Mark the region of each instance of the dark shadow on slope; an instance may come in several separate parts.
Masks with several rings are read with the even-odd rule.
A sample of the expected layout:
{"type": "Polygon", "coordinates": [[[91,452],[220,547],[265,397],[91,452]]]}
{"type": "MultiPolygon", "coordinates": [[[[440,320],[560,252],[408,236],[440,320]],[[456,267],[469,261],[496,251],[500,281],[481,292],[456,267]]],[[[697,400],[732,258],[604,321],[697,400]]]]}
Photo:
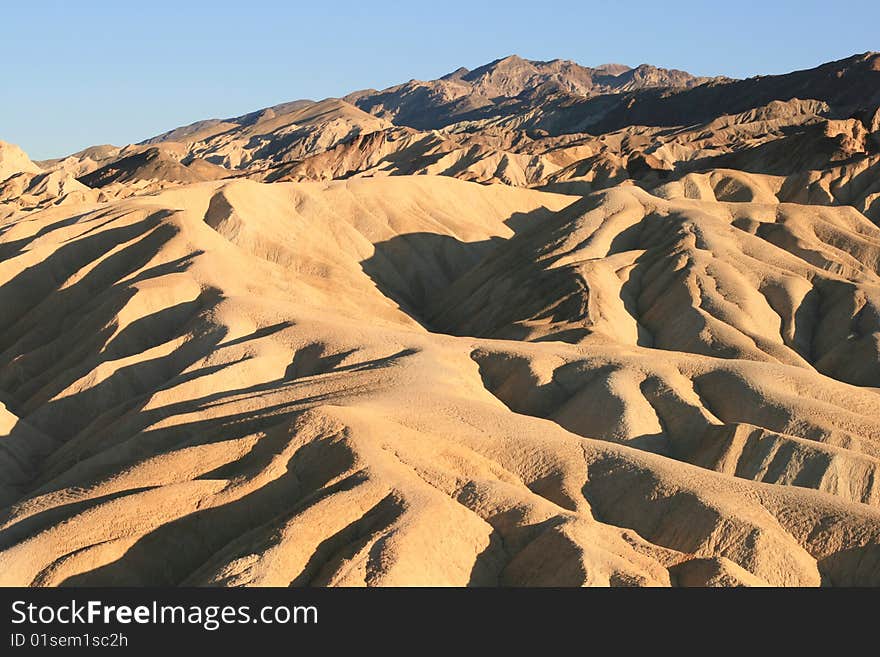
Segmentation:
{"type": "MultiPolygon", "coordinates": [[[[55,441],[44,457],[49,464],[65,446],[63,441],[112,407],[125,403],[122,414],[138,404],[140,397],[193,363],[185,359],[187,349],[177,350],[171,356],[120,369],[104,381],[75,394],[55,399],[56,394],[106,361],[142,352],[183,334],[204,307],[213,305],[218,299],[211,291],[204,291],[199,299],[167,308],[133,322],[108,343],[117,326],[117,314],[133,296],[135,283],[157,276],[186,270],[199,251],[144,270],[131,279],[122,280],[148,264],[177,233],[176,227],[163,221],[173,213],[159,210],[136,222],[94,234],[89,231],[62,243],[49,257],[21,272],[0,288],[0,300],[7,314],[0,318],[6,329],[0,332],[0,380],[8,408],[55,441]],[[98,262],[73,284],[62,287],[77,272],[98,262]]],[[[28,482],[21,482],[23,493],[33,486],[34,471],[30,473],[28,482]]],[[[198,329],[190,336],[198,343],[198,329]]]]}
{"type": "MultiPolygon", "coordinates": [[[[116,561],[75,576],[67,577],[62,586],[136,585],[147,586],[177,585],[200,568],[216,553],[243,535],[267,523],[280,522],[311,502],[325,484],[350,469],[354,462],[352,452],[345,443],[334,440],[334,435],[315,439],[299,448],[290,459],[285,473],[260,485],[229,503],[190,513],[160,525],[142,537],[116,561]]],[[[281,451],[291,440],[289,426],[295,414],[275,418],[274,430],[262,440],[273,443],[266,451],[271,456],[281,451]]],[[[226,440],[249,435],[246,422],[225,427],[223,433],[226,440]]],[[[257,463],[251,477],[258,475],[265,463],[257,463]]],[[[200,423],[193,423],[196,433],[200,423]]]]}
{"type": "Polygon", "coordinates": [[[817,565],[822,578],[823,585],[830,586],[856,586],[875,587],[880,586],[880,545],[874,544],[869,544],[859,547],[850,548],[838,551],[817,560],[817,565]]]}
{"type": "Polygon", "coordinates": [[[290,321],[283,321],[272,325],[257,329],[250,334],[221,343],[217,347],[228,347],[245,343],[251,340],[256,340],[268,337],[295,325],[290,321]]]}
{"type": "MultiPolygon", "coordinates": [[[[320,543],[303,569],[288,585],[292,587],[325,586],[329,584],[330,569],[352,558],[368,544],[377,533],[392,526],[402,515],[405,509],[402,502],[389,493],[363,515],[320,543]]],[[[377,546],[381,554],[381,538],[370,550],[367,567],[367,576],[375,566],[377,546]]],[[[335,492],[329,488],[327,492],[335,492]]]]}
{"type": "MultiPolygon", "coordinates": [[[[55,230],[66,228],[74,225],[90,214],[90,210],[47,225],[46,225],[30,236],[6,242],[0,243],[0,261],[10,259],[24,252],[24,247],[55,230]]],[[[14,227],[19,222],[13,222],[3,227],[0,231],[0,237],[14,227]]],[[[106,210],[105,212],[94,216],[94,222],[111,213],[106,210]]]]}
{"type": "MultiPolygon", "coordinates": [[[[4,314],[0,318],[0,330],[6,331],[49,296],[59,291],[59,287],[76,272],[99,259],[112,249],[148,234],[159,226],[172,213],[161,210],[140,221],[103,231],[62,245],[56,251],[36,265],[23,270],[0,288],[0,307],[4,307],[4,314]]],[[[111,257],[103,262],[78,283],[79,288],[88,288],[90,281],[100,278],[99,274],[109,268],[111,261],[118,261],[120,257],[111,257]]],[[[176,228],[167,223],[167,230],[176,233],[176,228]]],[[[8,346],[8,337],[0,347],[8,346]]],[[[163,242],[171,238],[169,234],[163,242]]]]}
{"type": "Polygon", "coordinates": [[[461,275],[473,267],[502,243],[503,238],[496,238],[470,243],[462,242],[450,236],[431,233],[408,233],[376,244],[374,255],[361,262],[362,269],[374,282],[382,293],[397,304],[406,314],[426,327],[424,312],[433,298],[441,294],[461,275]]]}
{"type": "Polygon", "coordinates": [[[40,477],[31,482],[29,495],[44,494],[71,485],[87,487],[135,465],[146,455],[154,457],[185,447],[191,447],[227,439],[245,426],[251,434],[276,423],[279,416],[365,390],[354,374],[392,366],[400,359],[416,352],[410,348],[388,356],[341,366],[338,357],[317,358],[323,369],[294,379],[287,375],[275,380],[231,390],[224,390],[198,398],[146,409],[147,404],[156,392],[222,369],[215,365],[184,374],[185,370],[208,353],[213,352],[222,341],[225,331],[218,327],[197,338],[189,341],[168,355],[131,365],[115,373],[98,386],[50,403],[47,412],[67,419],[84,418],[88,425],[75,424],[79,432],[54,452],[40,477]],[[191,415],[222,407],[227,402],[247,403],[248,399],[255,401],[271,395],[277,396],[279,403],[262,406],[249,412],[202,421],[198,433],[191,433],[189,423],[160,428],[149,428],[166,418],[191,415]],[[313,393],[311,376],[329,377],[337,381],[333,391],[317,394],[313,393]]]}
{"type": "MultiPolygon", "coordinates": [[[[548,256],[552,246],[567,238],[572,221],[591,209],[597,199],[591,198],[572,205],[544,221],[536,222],[515,217],[519,231],[514,237],[495,248],[475,266],[460,276],[423,311],[423,319],[436,331],[461,336],[472,336],[498,339],[579,343],[595,332],[598,318],[597,292],[590,268],[590,258],[578,259],[574,257],[582,245],[568,247],[565,255],[548,256]],[[558,263],[565,256],[566,262],[558,263]]],[[[623,232],[610,248],[624,250],[636,248],[641,234],[640,228],[623,232]]]]}
{"type": "MultiPolygon", "coordinates": [[[[23,519],[4,529],[0,534],[0,550],[5,550],[30,537],[39,534],[40,532],[99,505],[127,496],[150,490],[151,486],[128,489],[105,495],[56,506],[34,514],[23,519]]],[[[5,522],[9,519],[8,509],[0,517],[0,521],[5,522]]]]}
{"type": "Polygon", "coordinates": [[[749,173],[786,176],[805,171],[816,171],[845,165],[866,159],[869,155],[864,152],[852,152],[846,149],[842,134],[832,138],[824,133],[825,126],[821,123],[804,126],[793,126],[780,128],[783,136],[768,142],[719,155],[678,163],[677,172],[679,177],[688,173],[720,169],[732,169],[749,173]]]}
{"type": "MultiPolygon", "coordinates": [[[[400,309],[427,328],[431,328],[426,312],[455,282],[496,251],[507,240],[498,236],[476,242],[465,242],[448,235],[424,232],[400,235],[374,245],[375,251],[371,257],[361,262],[362,269],[373,281],[382,293],[397,304],[400,309]]],[[[555,214],[542,206],[532,211],[514,213],[503,222],[517,234],[527,230],[555,214]]]]}

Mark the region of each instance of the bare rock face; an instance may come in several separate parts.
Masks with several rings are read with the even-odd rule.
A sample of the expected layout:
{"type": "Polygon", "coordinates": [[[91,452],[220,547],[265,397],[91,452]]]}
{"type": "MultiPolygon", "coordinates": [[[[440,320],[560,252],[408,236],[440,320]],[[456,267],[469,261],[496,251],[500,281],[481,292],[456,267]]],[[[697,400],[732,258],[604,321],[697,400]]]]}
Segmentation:
{"type": "Polygon", "coordinates": [[[37,173],[42,170],[29,159],[25,153],[18,146],[4,142],[0,142],[0,182],[7,180],[11,176],[21,173],[37,173]]]}
{"type": "Polygon", "coordinates": [[[653,173],[660,174],[661,178],[666,177],[667,174],[673,170],[672,166],[653,154],[640,152],[637,151],[629,156],[626,167],[628,175],[633,178],[639,178],[653,173]]]}
{"type": "Polygon", "coordinates": [[[876,151],[880,151],[880,105],[873,112],[868,115],[868,120],[865,122],[867,127],[868,137],[876,151]]]}
{"type": "Polygon", "coordinates": [[[191,159],[185,163],[173,154],[159,147],[150,147],[112,162],[80,178],[81,182],[92,188],[101,188],[116,183],[154,182],[163,183],[186,183],[223,178],[229,175],[229,171],[220,166],[211,164],[198,158],[191,159]]]}
{"type": "Polygon", "coordinates": [[[506,113],[510,107],[538,107],[548,96],[559,95],[581,99],[590,96],[669,87],[688,88],[710,81],[682,71],[663,69],[644,64],[634,69],[620,65],[607,65],[596,68],[583,67],[569,60],[532,61],[513,55],[493,62],[473,70],[459,69],[436,81],[413,81],[381,91],[370,90],[353,93],[345,98],[360,108],[399,124],[422,129],[441,128],[457,121],[475,116],[488,116],[495,112],[506,113]]]}
{"type": "Polygon", "coordinates": [[[97,194],[80,183],[68,172],[62,169],[44,170],[29,159],[19,147],[0,141],[0,220],[8,220],[19,216],[24,212],[53,205],[69,204],[73,205],[96,200],[97,194]]]}
{"type": "Polygon", "coordinates": [[[880,157],[874,145],[880,130],[880,56],[868,53],[800,72],[740,81],[705,79],[645,65],[585,67],[563,60],[537,62],[511,57],[428,81],[315,102],[298,101],[171,130],[139,145],[95,147],[36,166],[19,148],[0,143],[0,551],[0,585],[452,586],[877,586],[880,578],[880,157]]]}

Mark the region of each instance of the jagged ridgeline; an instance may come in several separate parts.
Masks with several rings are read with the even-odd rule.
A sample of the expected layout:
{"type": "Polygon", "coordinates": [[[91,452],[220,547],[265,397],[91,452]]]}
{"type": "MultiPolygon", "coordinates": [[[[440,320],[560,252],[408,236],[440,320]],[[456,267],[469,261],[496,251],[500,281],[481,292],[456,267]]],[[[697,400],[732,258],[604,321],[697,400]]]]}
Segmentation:
{"type": "Polygon", "coordinates": [[[34,163],[17,147],[0,142],[0,583],[22,585],[798,585],[879,585],[880,570],[880,54],[867,53],[805,71],[741,80],[706,78],[645,65],[584,67],[568,61],[535,62],[510,56],[474,70],[321,101],[295,101],[226,120],[208,119],[129,146],[96,146],[61,159],[34,163]]]}

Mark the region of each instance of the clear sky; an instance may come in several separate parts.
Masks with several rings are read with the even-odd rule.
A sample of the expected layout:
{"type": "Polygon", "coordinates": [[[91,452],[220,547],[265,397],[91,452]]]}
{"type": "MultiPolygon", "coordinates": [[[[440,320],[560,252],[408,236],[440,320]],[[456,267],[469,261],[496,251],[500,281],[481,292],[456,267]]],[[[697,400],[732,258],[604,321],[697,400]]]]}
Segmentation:
{"type": "Polygon", "coordinates": [[[850,0],[836,4],[830,0],[699,2],[695,1],[559,2],[544,0],[398,2],[325,0],[295,1],[82,0],[29,2],[0,1],[0,61],[4,62],[0,91],[0,139],[20,144],[35,160],[63,155],[93,144],[135,142],[195,120],[233,116],[291,99],[337,96],[365,87],[381,88],[413,78],[433,79],[461,66],[474,67],[513,53],[532,59],[570,58],[584,65],[649,63],[699,74],[739,77],[805,68],[867,50],[880,50],[880,0],[850,0]]]}

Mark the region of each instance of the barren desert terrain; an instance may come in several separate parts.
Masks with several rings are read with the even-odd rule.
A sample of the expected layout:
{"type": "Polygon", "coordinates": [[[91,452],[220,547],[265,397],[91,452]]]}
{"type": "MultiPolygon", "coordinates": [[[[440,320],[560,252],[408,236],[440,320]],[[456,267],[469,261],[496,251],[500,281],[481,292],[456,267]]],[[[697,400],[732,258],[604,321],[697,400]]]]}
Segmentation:
{"type": "Polygon", "coordinates": [[[411,586],[880,586],[880,53],[866,53],[804,71],[740,80],[701,77],[646,65],[585,67],[568,61],[535,62],[513,56],[444,77],[318,101],[294,101],[234,118],[204,120],[128,146],[99,145],[61,159],[34,162],[17,146],[0,142],[0,585],[411,586]]]}

